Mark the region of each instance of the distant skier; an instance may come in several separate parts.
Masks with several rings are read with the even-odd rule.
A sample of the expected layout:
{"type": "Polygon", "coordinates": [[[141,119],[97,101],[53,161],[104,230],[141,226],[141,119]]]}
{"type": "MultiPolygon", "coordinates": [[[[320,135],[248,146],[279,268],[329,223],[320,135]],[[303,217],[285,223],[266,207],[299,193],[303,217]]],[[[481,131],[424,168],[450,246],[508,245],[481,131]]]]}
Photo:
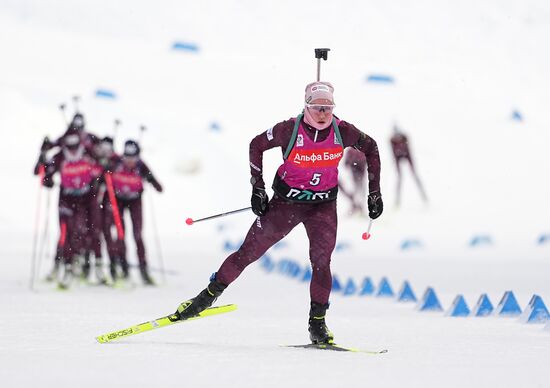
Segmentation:
{"type": "MultiPolygon", "coordinates": [[[[118,237],[114,231],[115,227],[112,211],[112,207],[103,175],[99,186],[97,198],[97,206],[99,209],[101,229],[106,244],[110,262],[111,274],[114,282],[117,277],[112,275],[113,269],[116,274],[116,269],[119,261],[116,257],[116,246],[118,237]]],[[[114,142],[111,137],[106,136],[95,146],[95,153],[98,162],[102,169],[102,174],[110,173],[121,160],[119,155],[114,152],[114,142]]],[[[128,273],[126,266],[126,274],[128,273]]]]}
{"type": "Polygon", "coordinates": [[[373,139],[350,124],[333,115],[334,102],[332,85],[327,82],[313,82],[306,87],[304,111],[296,117],[279,123],[253,139],[250,144],[250,159],[252,192],[251,203],[253,211],[258,217],[252,225],[241,247],[225,259],[218,271],[212,275],[210,284],[194,298],[182,303],[175,314],[184,319],[195,315],[210,306],[247,266],[260,258],[268,249],[285,236],[298,224],[303,223],[308,236],[312,276],[310,287],[310,305],[308,329],[312,343],[333,343],[333,335],[326,326],[325,317],[332,285],[330,263],[336,240],[337,224],[336,201],[338,190],[338,167],[345,147],[353,147],[365,154],[369,171],[369,188],[368,205],[370,218],[375,219],[381,215],[383,208],[379,182],[380,172],[380,163],[377,145],[373,139]],[[284,161],[276,173],[273,185],[274,197],[269,201],[265,189],[262,163],[263,151],[280,146],[284,161]]]}
{"type": "Polygon", "coordinates": [[[351,204],[350,215],[356,214],[361,215],[365,215],[364,205],[366,194],[366,188],[365,179],[367,168],[367,163],[364,153],[352,147],[345,149],[344,158],[344,165],[348,168],[351,173],[352,179],[351,187],[345,187],[344,182],[339,181],[339,190],[350,200],[351,204]]]}
{"type": "Polygon", "coordinates": [[[420,179],[417,174],[414,164],[408,141],[408,137],[399,129],[397,125],[393,126],[394,133],[390,140],[397,172],[396,199],[396,207],[400,206],[402,181],[401,162],[408,162],[409,165],[414,178],[421,195],[424,202],[429,202],[420,179]]]}
{"type": "Polygon", "coordinates": [[[64,136],[62,142],[62,149],[48,162],[43,180],[45,187],[53,188],[53,174],[60,172],[61,178],[59,201],[59,216],[61,224],[61,237],[58,245],[62,246],[62,254],[65,266],[64,274],[59,284],[63,289],[69,286],[73,276],[73,264],[76,255],[83,255],[87,247],[88,233],[95,234],[99,232],[95,225],[88,223],[89,214],[97,188],[98,176],[94,174],[95,161],[82,144],[80,134],[75,130],[70,130],[64,136]]]}
{"type": "MultiPolygon", "coordinates": [[[[162,192],[163,188],[154,176],[146,164],[140,159],[140,148],[137,142],[129,140],[125,142],[123,155],[120,161],[113,166],[112,173],[112,181],[123,228],[124,226],[124,221],[123,217],[125,208],[129,210],[132,222],[133,233],[136,245],[140,271],[143,282],[147,285],[153,285],[154,283],[149,273],[147,264],[145,247],[142,235],[143,220],[142,215],[142,193],[144,188],[143,183],[144,179],[151,184],[158,192],[162,192]]],[[[117,276],[116,261],[120,264],[124,278],[128,278],[128,263],[126,257],[126,247],[123,240],[119,239],[115,243],[115,249],[111,252],[112,259],[111,273],[115,281],[117,276]]]]}

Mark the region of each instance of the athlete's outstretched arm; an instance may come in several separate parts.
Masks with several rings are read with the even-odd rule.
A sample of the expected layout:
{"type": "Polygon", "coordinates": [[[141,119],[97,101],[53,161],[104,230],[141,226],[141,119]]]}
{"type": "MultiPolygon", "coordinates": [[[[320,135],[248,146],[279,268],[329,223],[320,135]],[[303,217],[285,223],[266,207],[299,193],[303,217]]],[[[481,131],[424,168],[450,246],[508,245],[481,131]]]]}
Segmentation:
{"type": "Polygon", "coordinates": [[[263,180],[263,152],[274,147],[282,147],[283,149],[287,146],[291,136],[295,120],[291,119],[279,123],[253,138],[249,147],[249,158],[250,170],[254,183],[252,184],[256,187],[265,188],[265,184],[263,180]]]}

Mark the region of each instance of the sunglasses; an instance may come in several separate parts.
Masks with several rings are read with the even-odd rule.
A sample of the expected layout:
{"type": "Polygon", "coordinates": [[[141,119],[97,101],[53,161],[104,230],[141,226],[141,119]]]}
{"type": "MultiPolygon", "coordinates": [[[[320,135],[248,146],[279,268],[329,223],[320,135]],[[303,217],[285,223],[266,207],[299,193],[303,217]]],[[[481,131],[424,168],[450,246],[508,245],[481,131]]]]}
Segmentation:
{"type": "Polygon", "coordinates": [[[313,104],[306,104],[307,109],[311,109],[317,112],[332,112],[333,108],[334,110],[335,105],[331,105],[313,104]]]}

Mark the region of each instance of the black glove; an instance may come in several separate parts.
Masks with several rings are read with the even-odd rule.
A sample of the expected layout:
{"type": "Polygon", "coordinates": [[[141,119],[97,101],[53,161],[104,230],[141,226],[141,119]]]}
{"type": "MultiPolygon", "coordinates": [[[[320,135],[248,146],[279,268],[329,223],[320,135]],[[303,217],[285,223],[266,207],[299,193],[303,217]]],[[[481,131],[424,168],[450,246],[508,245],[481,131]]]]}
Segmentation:
{"type": "Polygon", "coordinates": [[[251,204],[253,213],[258,216],[263,216],[267,213],[269,208],[268,203],[269,199],[264,188],[257,187],[253,187],[252,195],[251,200],[251,204]]]}
{"type": "Polygon", "coordinates": [[[369,212],[369,216],[372,220],[377,218],[382,214],[383,210],[383,203],[380,192],[373,192],[368,195],[368,197],[367,201],[369,212]]]}
{"type": "Polygon", "coordinates": [[[41,151],[43,152],[47,151],[52,148],[52,144],[47,136],[43,139],[43,142],[41,146],[41,151]]]}
{"type": "Polygon", "coordinates": [[[43,186],[47,187],[48,188],[52,188],[54,186],[54,182],[51,176],[45,176],[43,179],[43,186]]]}
{"type": "Polygon", "coordinates": [[[163,192],[163,188],[161,184],[158,181],[154,180],[151,183],[157,192],[161,193],[163,192]]]}

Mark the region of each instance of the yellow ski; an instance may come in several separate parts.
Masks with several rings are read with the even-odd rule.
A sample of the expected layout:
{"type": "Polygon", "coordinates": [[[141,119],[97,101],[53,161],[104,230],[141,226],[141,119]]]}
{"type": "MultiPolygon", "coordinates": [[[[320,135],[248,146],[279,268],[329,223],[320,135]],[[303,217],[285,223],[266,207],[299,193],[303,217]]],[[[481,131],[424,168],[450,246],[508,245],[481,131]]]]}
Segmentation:
{"type": "Polygon", "coordinates": [[[122,338],[148,331],[183,322],[220,314],[230,312],[237,309],[237,305],[233,304],[226,305],[218,306],[207,308],[196,316],[181,321],[176,314],[172,314],[159,318],[155,320],[146,322],[123,329],[101,335],[95,338],[100,343],[105,343],[122,338]]]}

